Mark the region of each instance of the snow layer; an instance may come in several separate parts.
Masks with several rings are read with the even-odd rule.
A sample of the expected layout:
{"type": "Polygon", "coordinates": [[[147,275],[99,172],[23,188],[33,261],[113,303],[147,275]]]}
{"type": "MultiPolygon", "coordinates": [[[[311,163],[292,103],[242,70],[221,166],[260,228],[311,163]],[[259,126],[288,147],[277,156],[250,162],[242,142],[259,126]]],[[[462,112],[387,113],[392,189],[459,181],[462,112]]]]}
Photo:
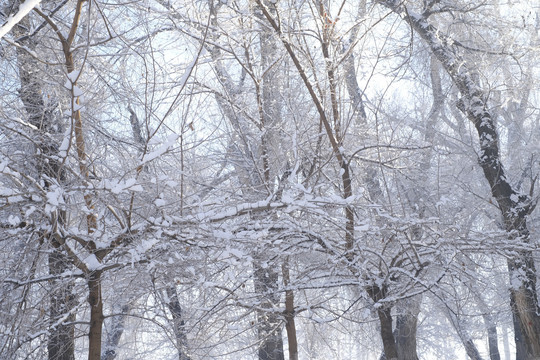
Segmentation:
{"type": "Polygon", "coordinates": [[[7,22],[3,24],[0,28],[0,39],[5,35],[17,24],[31,11],[40,4],[41,0],[28,0],[20,5],[17,13],[8,17],[7,22]]]}

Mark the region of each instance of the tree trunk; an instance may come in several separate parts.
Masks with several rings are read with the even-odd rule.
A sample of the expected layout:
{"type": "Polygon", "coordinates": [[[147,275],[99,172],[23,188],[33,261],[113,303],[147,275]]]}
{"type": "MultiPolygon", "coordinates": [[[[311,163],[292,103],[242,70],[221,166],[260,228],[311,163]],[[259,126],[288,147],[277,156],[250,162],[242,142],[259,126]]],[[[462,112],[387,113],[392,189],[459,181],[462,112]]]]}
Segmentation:
{"type": "Polygon", "coordinates": [[[513,315],[514,327],[514,333],[516,345],[516,360],[536,360],[540,359],[540,310],[538,306],[538,302],[536,290],[536,271],[532,254],[524,251],[521,254],[521,258],[508,260],[508,265],[510,276],[510,302],[513,315]],[[517,283],[518,287],[513,286],[517,283]]]}
{"type": "Polygon", "coordinates": [[[497,327],[495,323],[492,315],[488,306],[485,302],[481,295],[480,290],[475,287],[474,291],[474,295],[482,313],[488,336],[488,348],[490,360],[501,360],[498,343],[498,336],[497,327]]]}
{"type": "Polygon", "coordinates": [[[170,286],[166,288],[167,298],[167,306],[172,315],[173,321],[173,329],[175,337],[176,342],[176,346],[178,350],[178,356],[179,360],[190,360],[190,357],[186,354],[187,346],[187,338],[185,330],[185,325],[182,308],[179,301],[177,291],[175,287],[170,286]]]}
{"type": "MultiPolygon", "coordinates": [[[[17,61],[21,86],[19,95],[27,114],[29,123],[37,129],[34,143],[36,147],[36,160],[38,175],[45,185],[45,190],[49,188],[55,180],[62,184],[65,180],[65,174],[57,157],[59,146],[57,140],[54,135],[62,134],[62,127],[54,112],[56,104],[46,105],[43,96],[44,92],[39,73],[40,65],[35,58],[28,54],[21,48],[17,46],[17,61]]],[[[51,291],[49,295],[51,328],[47,346],[49,360],[74,360],[74,327],[75,315],[72,311],[75,304],[75,297],[73,293],[73,282],[68,279],[56,281],[51,281],[51,291]]],[[[61,251],[60,246],[48,235],[44,234],[48,239],[51,246],[49,257],[49,274],[58,275],[70,270],[71,266],[67,256],[61,251]]],[[[14,29],[14,34],[18,37],[23,37],[31,27],[29,17],[25,16],[14,29]]],[[[29,37],[22,41],[22,45],[34,51],[36,45],[35,38],[29,37]]],[[[56,221],[59,223],[52,226],[63,226],[65,215],[62,210],[57,210],[56,221]]],[[[21,4],[17,1],[16,7],[21,4]]]]}
{"type": "Polygon", "coordinates": [[[464,348],[468,356],[472,360],[483,360],[478,349],[471,338],[466,329],[463,325],[461,321],[459,316],[452,310],[446,306],[445,312],[444,310],[446,316],[456,331],[458,336],[461,341],[464,348]]]}
{"type": "Polygon", "coordinates": [[[386,297],[386,290],[383,286],[382,288],[376,285],[372,285],[366,289],[368,294],[377,307],[377,312],[380,324],[380,333],[383,345],[384,357],[385,360],[398,360],[398,350],[393,331],[391,309],[392,308],[378,302],[386,297]]]}
{"type": "Polygon", "coordinates": [[[417,333],[418,313],[419,315],[422,296],[418,295],[414,297],[400,302],[397,307],[402,310],[402,313],[396,316],[396,324],[394,333],[398,354],[398,360],[418,360],[417,349],[417,333]]]}
{"type": "Polygon", "coordinates": [[[508,328],[505,323],[502,328],[503,345],[504,351],[505,359],[510,359],[511,355],[510,348],[510,344],[508,330],[508,328]]]}
{"type": "Polygon", "coordinates": [[[113,323],[110,331],[108,334],[103,355],[101,360],[115,360],[118,354],[118,351],[120,340],[124,331],[125,322],[130,309],[130,305],[126,304],[120,308],[120,314],[115,315],[112,319],[113,323]]]}
{"type": "MultiPolygon", "coordinates": [[[[285,318],[286,324],[285,326],[287,334],[288,344],[289,360],[298,360],[298,346],[295,322],[294,295],[293,290],[287,289],[285,292],[285,318]]],[[[282,266],[283,280],[286,287],[290,285],[290,275],[289,270],[288,257],[282,266]]]]}
{"type": "Polygon", "coordinates": [[[487,327],[488,337],[488,345],[489,355],[491,360],[501,360],[500,354],[498,346],[498,340],[497,329],[491,318],[491,315],[485,315],[484,319],[487,327]]]}
{"type": "MultiPolygon", "coordinates": [[[[69,280],[52,281],[52,289],[49,295],[50,307],[50,321],[52,325],[48,341],[48,360],[74,360],[74,327],[75,315],[72,311],[75,304],[75,297],[73,293],[73,282],[69,280]]],[[[58,248],[52,248],[49,257],[49,273],[52,275],[59,275],[66,271],[70,268],[66,256],[58,248]]]]}
{"type": "MultiPolygon", "coordinates": [[[[501,212],[509,239],[529,243],[529,232],[527,226],[527,217],[533,208],[530,197],[516,191],[508,181],[502,162],[499,149],[498,132],[492,112],[495,111],[488,105],[488,97],[478,82],[479,77],[476,68],[467,62],[458,52],[459,47],[452,46],[455,42],[430,23],[424,15],[415,14],[402,3],[388,0],[380,2],[402,17],[427,44],[449,75],[463,97],[458,103],[459,108],[475,126],[480,144],[479,163],[489,184],[493,198],[495,199],[501,212]]],[[[540,311],[536,290],[536,272],[532,253],[527,250],[522,250],[508,260],[508,266],[510,278],[510,299],[512,311],[514,315],[514,324],[516,337],[516,347],[518,351],[518,360],[540,360],[540,311]]]]}
{"type": "Polygon", "coordinates": [[[103,313],[103,304],[101,292],[101,271],[94,271],[90,273],[88,284],[88,289],[89,291],[88,302],[90,306],[90,318],[89,341],[89,351],[88,360],[101,360],[102,332],[104,318],[103,313]]]}
{"type": "Polygon", "coordinates": [[[259,360],[284,360],[282,333],[281,327],[282,323],[281,317],[278,312],[274,311],[274,307],[279,304],[280,297],[276,290],[278,287],[278,273],[270,267],[265,267],[261,266],[262,261],[255,259],[254,266],[254,279],[255,291],[261,299],[258,307],[263,308],[257,312],[257,331],[260,344],[258,352],[258,356],[259,360]]]}

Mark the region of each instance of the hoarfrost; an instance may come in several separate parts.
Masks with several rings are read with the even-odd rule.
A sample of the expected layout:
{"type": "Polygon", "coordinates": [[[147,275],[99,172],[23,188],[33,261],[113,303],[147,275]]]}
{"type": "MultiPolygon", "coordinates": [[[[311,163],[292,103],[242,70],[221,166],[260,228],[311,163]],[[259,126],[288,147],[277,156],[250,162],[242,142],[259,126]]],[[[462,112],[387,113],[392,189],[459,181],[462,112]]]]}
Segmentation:
{"type": "Polygon", "coordinates": [[[143,165],[159,157],[171,149],[174,145],[176,141],[179,137],[177,134],[171,134],[167,139],[161,146],[152,152],[144,155],[139,165],[143,165]]]}
{"type": "Polygon", "coordinates": [[[0,28],[0,39],[3,37],[31,11],[40,4],[41,0],[28,0],[23,3],[19,5],[18,13],[9,16],[7,20],[0,28]]]}

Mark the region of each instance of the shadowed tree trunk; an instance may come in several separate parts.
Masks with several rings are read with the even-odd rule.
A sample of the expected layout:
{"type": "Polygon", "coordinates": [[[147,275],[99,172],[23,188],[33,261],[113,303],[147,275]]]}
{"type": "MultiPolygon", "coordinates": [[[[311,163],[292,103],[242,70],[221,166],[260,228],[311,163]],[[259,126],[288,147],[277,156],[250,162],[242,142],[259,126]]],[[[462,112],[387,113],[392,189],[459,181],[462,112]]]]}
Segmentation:
{"type": "Polygon", "coordinates": [[[166,304],[168,308],[172,315],[173,321],[174,333],[176,342],[176,346],[178,350],[178,356],[179,360],[190,360],[190,357],[186,354],[187,346],[187,338],[185,330],[185,323],[183,315],[183,311],[181,305],[179,301],[177,292],[175,288],[170,286],[166,288],[167,300],[166,304]]]}
{"type": "MultiPolygon", "coordinates": [[[[287,334],[288,344],[289,360],[298,360],[298,346],[295,322],[294,295],[293,290],[285,290],[285,318],[286,324],[285,326],[287,334]]],[[[289,262],[287,257],[282,266],[282,270],[284,284],[287,288],[290,284],[289,262]]]]}
{"type": "Polygon", "coordinates": [[[398,354],[398,360],[418,360],[417,349],[417,331],[418,315],[420,311],[422,296],[416,296],[406,300],[402,300],[397,307],[400,312],[396,317],[396,324],[394,333],[398,354]]]}
{"type": "MultiPolygon", "coordinates": [[[[74,360],[74,328],[75,314],[71,312],[75,305],[75,297],[73,293],[73,283],[69,280],[52,281],[52,289],[49,297],[50,305],[51,328],[48,343],[48,356],[49,360],[74,360]]],[[[70,269],[70,264],[65,255],[57,249],[53,248],[49,256],[49,271],[51,275],[58,275],[70,269]]]]}
{"type": "Polygon", "coordinates": [[[386,297],[386,290],[383,286],[382,288],[376,285],[372,285],[366,289],[369,296],[375,303],[377,307],[377,314],[379,318],[380,326],[380,333],[383,345],[383,354],[382,358],[385,360],[398,360],[398,348],[394,337],[392,324],[393,320],[391,312],[391,308],[384,305],[378,302],[386,297]]]}
{"type": "Polygon", "coordinates": [[[272,308],[280,302],[280,295],[276,290],[276,285],[278,282],[278,273],[269,267],[263,267],[261,263],[265,260],[258,261],[255,258],[254,265],[254,279],[255,291],[261,299],[260,304],[261,310],[257,311],[257,330],[260,343],[258,353],[259,360],[284,360],[283,344],[281,327],[282,323],[280,314],[272,308]]]}
{"type": "MultiPolygon", "coordinates": [[[[57,103],[46,104],[43,98],[45,91],[39,74],[40,65],[36,59],[21,48],[17,47],[17,61],[21,86],[19,95],[28,116],[28,122],[36,128],[34,142],[36,149],[36,164],[39,178],[45,184],[44,188],[48,190],[52,185],[65,183],[66,177],[58,157],[59,141],[57,137],[63,133],[61,121],[55,112],[57,103]]],[[[75,315],[72,311],[75,305],[75,299],[72,279],[51,280],[51,291],[49,295],[50,333],[47,347],[49,360],[74,360],[74,327],[75,315]]],[[[51,236],[45,234],[51,247],[48,259],[50,275],[58,275],[68,271],[72,266],[66,255],[62,252],[61,247],[51,236]]],[[[28,15],[20,21],[13,29],[16,36],[22,38],[21,45],[32,51],[37,47],[34,37],[26,37],[27,31],[31,28],[28,15]]],[[[57,223],[52,226],[64,226],[65,214],[63,210],[56,210],[57,214],[53,218],[57,223]]]]}
{"type": "Polygon", "coordinates": [[[90,308],[89,352],[88,359],[91,360],[96,360],[101,358],[101,346],[103,323],[104,319],[103,314],[103,300],[101,294],[101,279],[102,271],[92,271],[89,276],[87,285],[89,290],[88,301],[90,308]]]}

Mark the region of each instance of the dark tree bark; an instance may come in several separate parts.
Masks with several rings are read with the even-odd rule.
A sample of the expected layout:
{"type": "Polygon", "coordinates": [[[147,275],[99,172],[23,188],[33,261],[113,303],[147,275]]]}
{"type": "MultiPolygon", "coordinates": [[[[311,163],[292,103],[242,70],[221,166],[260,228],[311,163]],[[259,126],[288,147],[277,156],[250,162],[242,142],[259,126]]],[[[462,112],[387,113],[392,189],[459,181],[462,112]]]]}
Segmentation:
{"type": "MultiPolygon", "coordinates": [[[[28,122],[36,128],[34,142],[36,149],[35,162],[39,177],[45,185],[45,190],[55,183],[62,184],[67,179],[57,155],[59,148],[57,136],[63,133],[63,128],[60,120],[55,113],[56,103],[46,104],[43,98],[45,93],[39,73],[40,65],[36,59],[21,48],[17,47],[17,61],[21,86],[19,95],[28,116],[28,122]]],[[[74,360],[74,327],[75,315],[72,311],[75,305],[75,297],[73,293],[73,282],[68,279],[51,281],[51,291],[49,295],[50,333],[47,347],[49,360],[74,360]]],[[[67,256],[62,252],[61,247],[49,234],[43,234],[48,240],[51,247],[48,259],[50,275],[58,275],[70,270],[72,266],[67,256]]],[[[36,48],[36,40],[32,37],[28,37],[26,32],[31,28],[28,15],[13,29],[16,36],[22,39],[20,44],[31,50],[36,48]]],[[[65,219],[65,213],[61,210],[57,210],[57,214],[53,218],[57,223],[52,226],[63,226],[65,219]]]]}
{"type": "Polygon", "coordinates": [[[378,302],[382,300],[386,297],[386,288],[373,285],[366,289],[369,296],[375,303],[377,307],[377,313],[380,323],[380,333],[383,345],[384,357],[385,360],[398,360],[398,348],[394,337],[392,324],[393,320],[391,312],[391,307],[387,306],[378,302]]]}
{"type": "Polygon", "coordinates": [[[279,285],[278,273],[269,267],[263,267],[255,258],[254,267],[254,280],[255,290],[260,298],[260,309],[257,313],[257,330],[260,343],[258,354],[259,360],[284,360],[282,333],[281,329],[282,325],[281,315],[277,312],[273,311],[274,306],[280,302],[280,296],[276,289],[279,285]]]}
{"type": "MultiPolygon", "coordinates": [[[[285,320],[286,322],[285,326],[287,334],[288,344],[289,360],[298,360],[298,345],[295,322],[294,294],[293,290],[285,290],[285,320]]],[[[287,258],[282,266],[282,269],[284,284],[287,287],[290,283],[290,277],[288,260],[287,258]]]]}
{"type": "MultiPolygon", "coordinates": [[[[529,243],[529,231],[527,225],[527,217],[534,207],[529,196],[518,192],[509,182],[500,156],[498,134],[492,107],[488,103],[488,96],[479,83],[478,69],[463,58],[458,44],[429,22],[425,14],[415,14],[400,1],[388,0],[379,2],[403,18],[424,41],[440,62],[458,89],[462,97],[458,104],[459,109],[472,123],[477,131],[480,147],[479,164],[490,187],[492,196],[498,204],[509,239],[529,243]]],[[[519,250],[514,257],[507,259],[511,285],[510,292],[510,299],[514,322],[518,360],[536,360],[540,358],[540,311],[536,289],[537,276],[532,252],[528,250],[519,250]]]]}
{"type": "MultiPolygon", "coordinates": [[[[75,305],[75,297],[73,293],[73,283],[69,280],[52,281],[52,288],[49,296],[50,306],[50,316],[51,328],[47,346],[49,360],[74,360],[74,327],[75,315],[72,311],[75,305]]],[[[66,271],[71,268],[70,264],[66,257],[66,255],[56,248],[52,248],[48,259],[49,263],[49,273],[52,275],[58,275],[66,271]]]]}
{"type": "Polygon", "coordinates": [[[179,301],[177,292],[176,288],[170,286],[166,288],[167,300],[167,306],[172,315],[173,321],[173,329],[175,337],[176,342],[176,346],[178,350],[178,356],[179,360],[190,360],[190,357],[186,354],[187,346],[187,336],[185,330],[185,323],[183,315],[183,311],[181,305],[179,301]]]}
{"type": "Polygon", "coordinates": [[[396,316],[396,323],[394,333],[398,354],[398,360],[418,360],[419,358],[417,352],[417,331],[418,315],[420,311],[420,305],[422,298],[419,294],[418,296],[405,300],[398,304],[398,309],[402,309],[402,313],[396,316]]]}

